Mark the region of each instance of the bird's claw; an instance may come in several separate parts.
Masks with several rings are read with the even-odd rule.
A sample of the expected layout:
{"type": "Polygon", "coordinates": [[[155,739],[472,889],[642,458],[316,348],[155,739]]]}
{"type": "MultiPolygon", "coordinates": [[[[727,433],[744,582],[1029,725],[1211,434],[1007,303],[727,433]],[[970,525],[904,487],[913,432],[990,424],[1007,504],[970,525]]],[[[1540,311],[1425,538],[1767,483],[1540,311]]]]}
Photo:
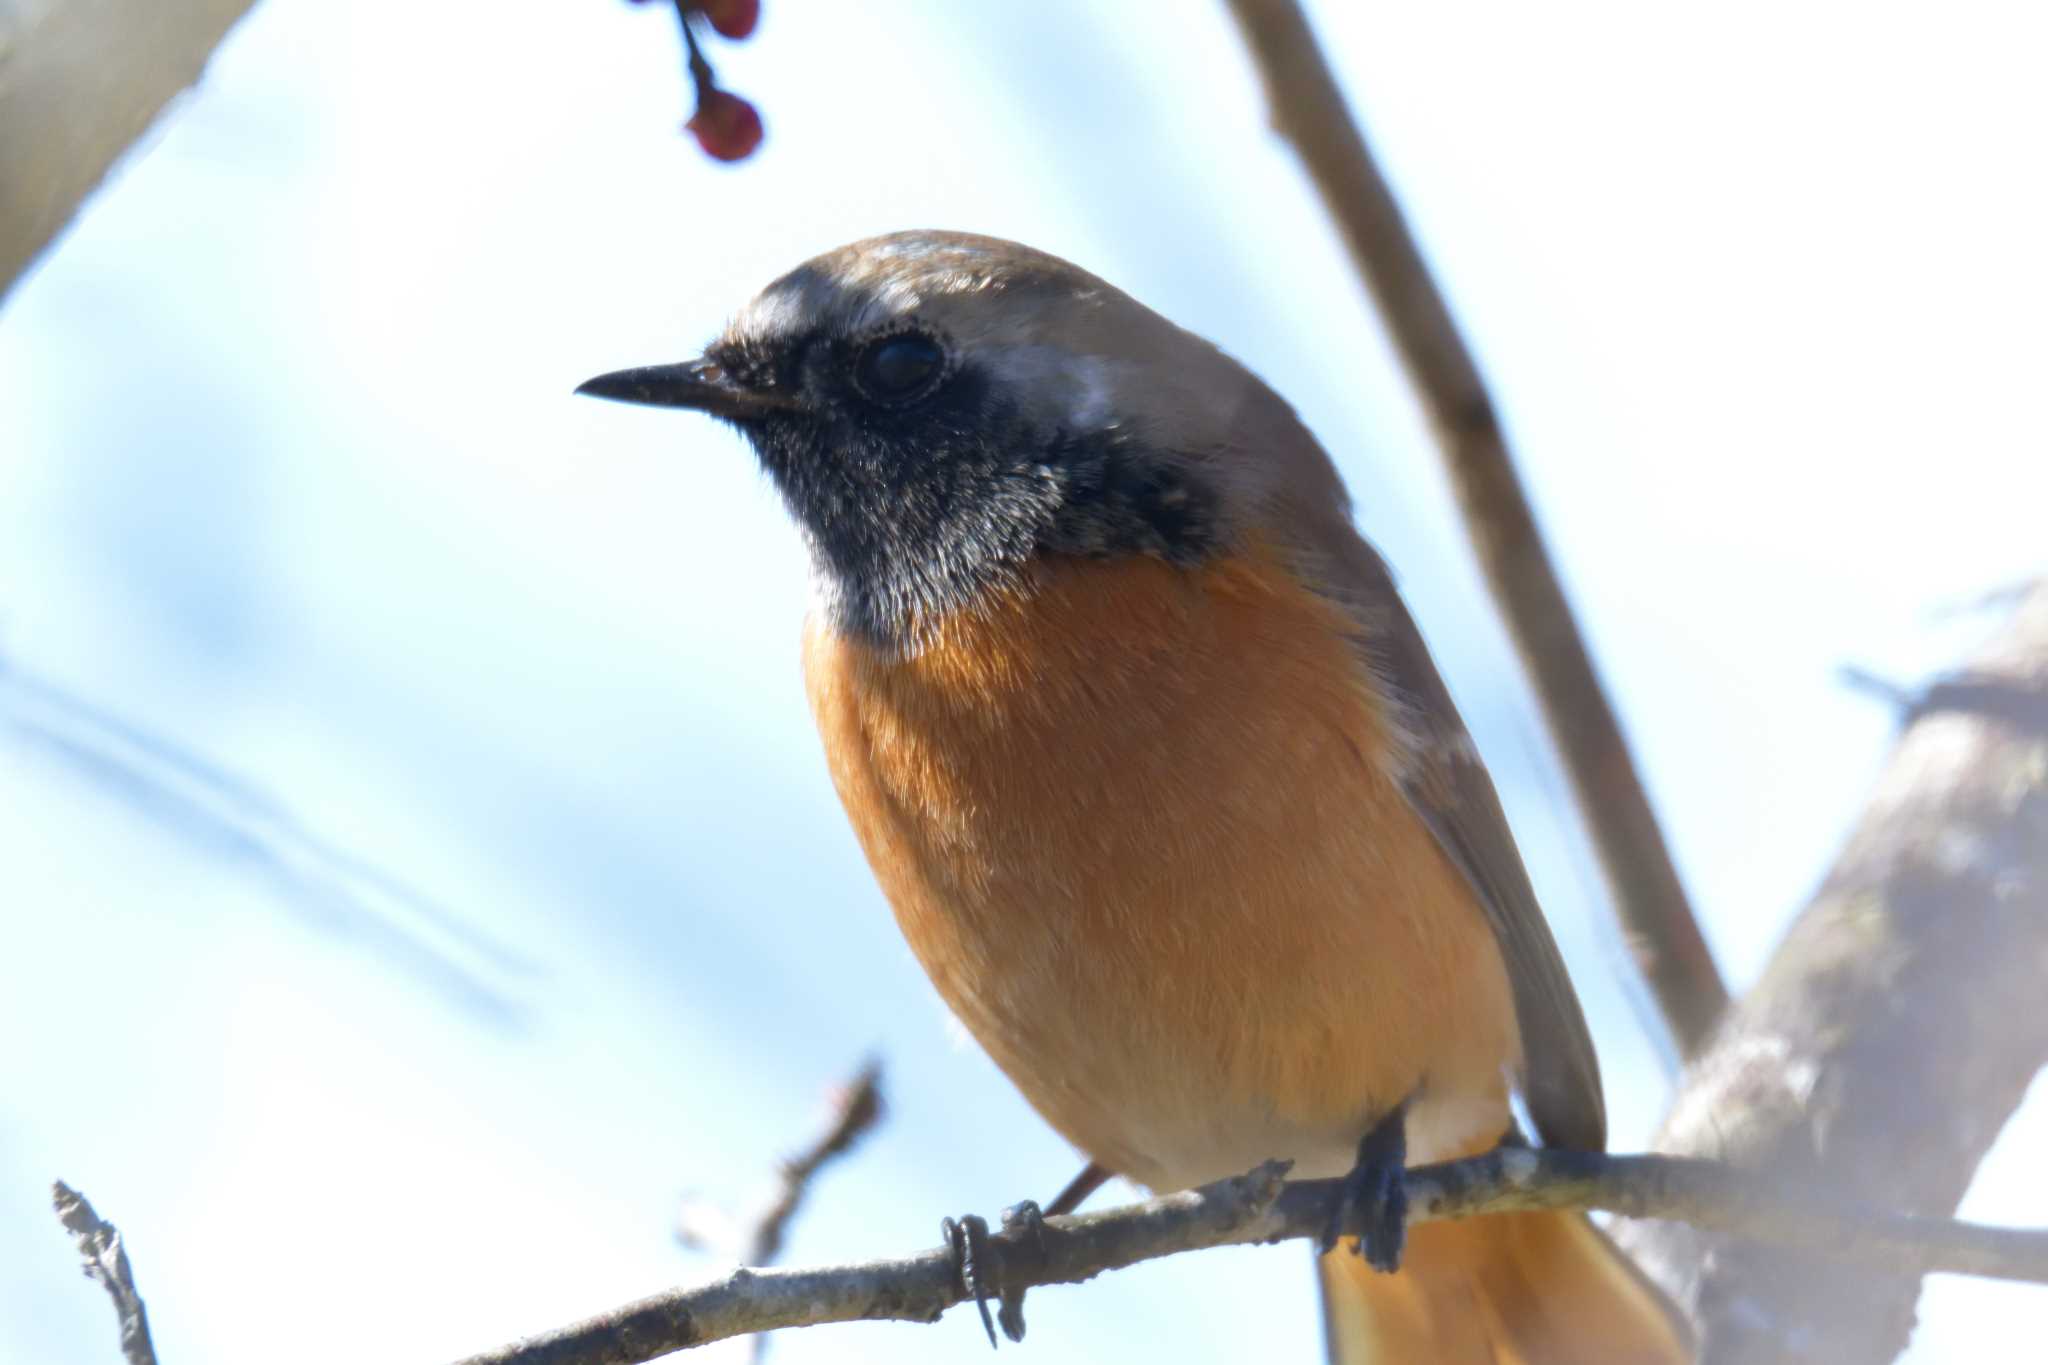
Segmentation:
{"type": "MultiPolygon", "coordinates": [[[[1046,1252],[1044,1236],[1044,1214],[1036,1201],[1027,1199],[1004,1209],[1000,1217],[1005,1234],[1028,1236],[1034,1249],[1042,1259],[1046,1252]]],[[[1024,1287],[1006,1288],[1001,1295],[997,1319],[1007,1337],[1014,1343],[1022,1342],[1026,1329],[1023,1315],[1024,1287]]]]}
{"type": "MultiPolygon", "coordinates": [[[[1009,1341],[1021,1342],[1026,1334],[1023,1313],[1024,1288],[1005,1289],[1001,1248],[991,1242],[986,1221],[971,1213],[958,1219],[946,1218],[941,1221],[941,1235],[953,1254],[962,1291],[975,1302],[992,1348],[999,1344],[995,1329],[998,1322],[1009,1341]],[[998,1312],[992,1317],[988,1305],[990,1298],[998,1300],[998,1312]]],[[[1002,1232],[1014,1238],[1025,1237],[1042,1258],[1045,1253],[1044,1216],[1037,1202],[1026,1200],[1005,1209],[1001,1214],[1002,1232]]]]}
{"type": "Polygon", "coordinates": [[[1004,1233],[1015,1234],[1022,1233],[1030,1236],[1036,1249],[1042,1255],[1045,1251],[1044,1233],[1045,1227],[1045,1215],[1036,1201],[1027,1199],[1004,1209],[1000,1215],[1004,1233]]]}
{"type": "Polygon", "coordinates": [[[992,1260],[986,1221],[977,1215],[966,1214],[957,1221],[949,1216],[941,1220],[941,1236],[952,1251],[962,1291],[975,1303],[992,1349],[998,1346],[994,1323],[987,1304],[992,1291],[985,1276],[992,1260]]]}
{"type": "Polygon", "coordinates": [[[1390,1274],[1398,1269],[1404,1245],[1408,1203],[1404,1174],[1406,1165],[1405,1108],[1399,1106],[1377,1124],[1360,1143],[1357,1162],[1344,1179],[1320,1244],[1325,1253],[1334,1248],[1349,1226],[1358,1225],[1358,1252],[1376,1269],[1390,1274]]]}

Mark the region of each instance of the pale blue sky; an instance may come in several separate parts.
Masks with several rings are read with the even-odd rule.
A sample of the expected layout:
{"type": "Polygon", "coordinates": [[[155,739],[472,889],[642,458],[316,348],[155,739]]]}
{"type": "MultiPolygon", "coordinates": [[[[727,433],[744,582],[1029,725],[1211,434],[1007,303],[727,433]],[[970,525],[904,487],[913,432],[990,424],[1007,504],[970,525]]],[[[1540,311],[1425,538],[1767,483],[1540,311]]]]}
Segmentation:
{"type": "MultiPolygon", "coordinates": [[[[795,673],[805,571],[796,538],[738,440],[710,423],[570,398],[595,371],[689,355],[756,286],[813,252],[878,230],[941,225],[1013,236],[1075,259],[1245,359],[1294,400],[1346,470],[1364,527],[1390,555],[1491,764],[1595,1025],[1620,1147],[1643,1143],[1669,1088],[1531,707],[1471,566],[1415,406],[1305,184],[1274,138],[1220,5],[771,0],[757,40],[716,53],[730,83],[762,104],[770,141],[753,163],[714,167],[677,130],[687,108],[670,18],[619,4],[264,0],[191,96],[0,311],[0,897],[11,941],[0,979],[0,1359],[113,1359],[112,1318],[45,1211],[48,1179],[73,1180],[126,1229],[166,1363],[202,1361],[448,1359],[713,1269],[668,1238],[681,1190],[744,1192],[866,1050],[888,1057],[892,1117],[866,1150],[822,1182],[789,1250],[809,1262],[927,1246],[939,1216],[1053,1192],[1076,1161],[948,1026],[874,891],[826,783],[795,673]]],[[[1725,5],[1705,13],[1625,4],[1350,6],[1312,8],[1484,363],[1714,944],[1738,985],[1752,976],[1825,865],[1883,754],[1890,717],[1836,681],[1846,662],[1911,679],[1955,656],[1985,623],[1940,612],[2045,567],[2048,478],[2044,23],[2034,6],[1725,5]]],[[[1060,1361],[1314,1359],[1318,1333],[1304,1255],[1268,1249],[1185,1258],[1033,1299],[1031,1351],[1060,1361]]],[[[2048,1307],[2039,1290],[1935,1280],[1915,1361],[2022,1359],[2007,1335],[2048,1307]]],[[[979,1325],[959,1314],[935,1328],[852,1326],[788,1336],[785,1362],[979,1360],[979,1325]]],[[[2037,1102],[1986,1166],[1971,1213],[2048,1224],[2048,1190],[2014,1155],[2048,1138],[2037,1102]]]]}

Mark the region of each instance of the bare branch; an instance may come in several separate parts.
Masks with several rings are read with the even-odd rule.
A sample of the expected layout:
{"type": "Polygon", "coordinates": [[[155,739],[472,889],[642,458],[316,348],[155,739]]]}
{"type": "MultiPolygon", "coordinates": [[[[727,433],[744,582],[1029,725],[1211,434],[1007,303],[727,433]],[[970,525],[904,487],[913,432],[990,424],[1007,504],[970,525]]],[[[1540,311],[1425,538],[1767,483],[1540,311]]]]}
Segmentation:
{"type": "MultiPolygon", "coordinates": [[[[687,1200],[677,1216],[676,1237],[688,1247],[723,1252],[743,1266],[757,1267],[771,1264],[781,1252],[788,1225],[804,1199],[817,1172],[831,1160],[850,1151],[882,1118],[885,1108],[880,1085],[881,1063],[870,1057],[847,1083],[835,1087],[829,1098],[827,1119],[822,1132],[801,1150],[777,1163],[775,1182],[755,1214],[743,1223],[719,1204],[703,1199],[687,1200]]],[[[762,1360],[770,1337],[765,1333],[752,1337],[753,1360],[762,1360]]]]}
{"type": "Polygon", "coordinates": [[[53,1207],[84,1260],[84,1273],[103,1287],[111,1298],[119,1320],[122,1353],[128,1365],[157,1365],[148,1327],[145,1306],[135,1284],[119,1229],[99,1217],[85,1197],[58,1180],[52,1187],[53,1207]]]}
{"type": "Polygon", "coordinates": [[[884,1107],[880,1089],[880,1061],[870,1059],[847,1085],[840,1088],[831,1105],[832,1119],[823,1133],[804,1150],[780,1163],[777,1195],[756,1218],[744,1261],[747,1265],[768,1265],[779,1255],[788,1223],[800,1204],[818,1170],[832,1159],[845,1154],[881,1119],[884,1107]]]}
{"type": "MultiPolygon", "coordinates": [[[[1594,1208],[1641,1217],[1672,1218],[1878,1264],[2048,1282],[2048,1231],[2007,1230],[1910,1216],[1865,1213],[1811,1198],[1803,1189],[1702,1161],[1652,1156],[1621,1157],[1509,1148],[1475,1158],[1408,1171],[1411,1223],[1537,1209],[1594,1208]]],[[[951,1252],[941,1247],[910,1257],[815,1269],[738,1270],[720,1281],[652,1296],[595,1318],[466,1360],[460,1365],[623,1365],[753,1332],[862,1320],[932,1321],[966,1299],[951,1252]]],[[[1273,1161],[1243,1176],[1123,1208],[1045,1221],[1041,1236],[1022,1226],[990,1235],[991,1280],[1004,1290],[1081,1282],[1108,1271],[1179,1252],[1320,1236],[1341,1181],[1283,1182],[1287,1164],[1273,1161]]]]}
{"type": "Polygon", "coordinates": [[[1487,389],[1425,261],[1326,64],[1296,0],[1228,0],[1265,84],[1276,130],[1294,147],[1335,221],[1436,427],[1479,561],[1531,678],[1595,845],[1633,954],[1683,1054],[1698,1053],[1729,999],[1683,889],[1620,727],[1579,630],[1518,476],[1487,389]]]}
{"type": "Polygon", "coordinates": [[[848,1152],[884,1116],[880,1060],[870,1059],[830,1096],[825,1128],[799,1152],[778,1162],[773,1186],[756,1213],[743,1223],[721,1210],[696,1201],[687,1202],[677,1221],[677,1237],[687,1246],[726,1252],[742,1265],[761,1266],[772,1263],[780,1253],[786,1230],[818,1171],[831,1160],[848,1152]]]}
{"type": "MultiPolygon", "coordinates": [[[[1823,886],[1689,1076],[1656,1142],[1659,1149],[1773,1171],[1826,1195],[1937,1216],[1954,1211],[1980,1161],[2048,1057],[2048,1012],[2041,1008],[2041,983],[2048,978],[2048,587],[2037,587],[1997,638],[1962,670],[1919,692],[1877,683],[1910,720],[1860,822],[1823,886]]],[[[1813,1359],[1809,1343],[1824,1342],[1830,1363],[1889,1362],[1904,1348],[1913,1326],[1921,1268],[1852,1269],[1717,1230],[1661,1223],[1620,1228],[1620,1240],[1696,1321],[1704,1361],[1755,1364],[1813,1359]]]]}

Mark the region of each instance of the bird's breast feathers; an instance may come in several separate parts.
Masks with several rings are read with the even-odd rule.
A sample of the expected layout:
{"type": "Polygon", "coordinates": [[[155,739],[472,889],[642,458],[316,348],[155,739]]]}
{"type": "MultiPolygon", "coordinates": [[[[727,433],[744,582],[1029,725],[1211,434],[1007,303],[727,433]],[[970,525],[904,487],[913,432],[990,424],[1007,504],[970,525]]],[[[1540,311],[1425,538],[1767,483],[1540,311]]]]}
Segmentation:
{"type": "Polygon", "coordinates": [[[1414,1097],[1422,1147],[1464,1147],[1497,1135],[1505,1114],[1505,1070],[1520,1060],[1511,999],[1499,952],[1467,886],[1411,810],[1395,779],[1401,757],[1391,707],[1359,662],[1342,609],[1307,589],[1276,555],[1253,551],[1185,569],[1150,558],[1042,558],[1018,590],[937,623],[916,653],[887,654],[812,619],[805,646],[806,679],[835,784],[904,934],[949,1005],[1047,1118],[1099,1162],[1156,1187],[1215,1178],[1276,1155],[1341,1169],[1368,1120],[1392,1104],[1414,1097]]]}

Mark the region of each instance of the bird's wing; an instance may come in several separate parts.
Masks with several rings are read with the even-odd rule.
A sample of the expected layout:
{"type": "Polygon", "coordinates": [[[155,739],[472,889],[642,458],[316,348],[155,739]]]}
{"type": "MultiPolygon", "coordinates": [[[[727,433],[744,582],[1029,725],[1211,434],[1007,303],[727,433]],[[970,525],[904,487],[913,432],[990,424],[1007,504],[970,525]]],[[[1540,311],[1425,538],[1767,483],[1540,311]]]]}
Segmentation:
{"type": "Polygon", "coordinates": [[[1597,1152],[1605,1147],[1605,1115],[1597,1060],[1581,1009],[1520,857],[1493,785],[1384,560],[1347,523],[1318,538],[1316,575],[1359,625],[1355,646],[1375,678],[1400,704],[1412,751],[1402,786],[1413,808],[1472,887],[1497,937],[1512,986],[1525,1057],[1523,1096],[1544,1144],[1597,1152]]]}

